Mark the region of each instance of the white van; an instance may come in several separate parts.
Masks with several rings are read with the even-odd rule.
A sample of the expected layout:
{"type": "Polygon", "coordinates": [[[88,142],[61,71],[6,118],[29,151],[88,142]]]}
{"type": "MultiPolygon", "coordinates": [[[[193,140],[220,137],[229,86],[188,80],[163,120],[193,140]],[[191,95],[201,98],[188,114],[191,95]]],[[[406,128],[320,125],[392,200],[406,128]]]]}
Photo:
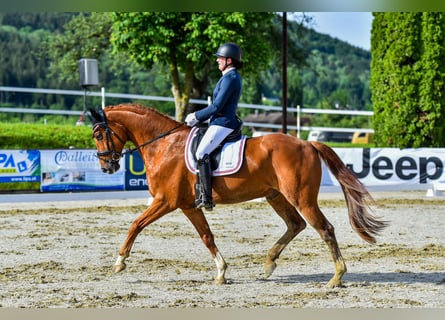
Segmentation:
{"type": "Polygon", "coordinates": [[[332,142],[349,142],[349,144],[352,140],[353,133],[351,132],[333,131],[310,131],[308,137],[308,141],[332,142]]]}
{"type": "Polygon", "coordinates": [[[320,133],[320,131],[310,131],[308,135],[307,141],[318,141],[318,137],[320,133]]]}

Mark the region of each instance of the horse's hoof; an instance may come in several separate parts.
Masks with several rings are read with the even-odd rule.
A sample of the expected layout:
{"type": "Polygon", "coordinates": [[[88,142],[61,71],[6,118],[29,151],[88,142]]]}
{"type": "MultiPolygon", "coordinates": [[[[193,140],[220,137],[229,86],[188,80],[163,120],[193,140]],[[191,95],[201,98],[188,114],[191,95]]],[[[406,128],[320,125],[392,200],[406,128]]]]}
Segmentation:
{"type": "Polygon", "coordinates": [[[126,268],[126,264],[124,263],[120,263],[122,264],[114,265],[114,272],[117,273],[121,272],[122,271],[126,268]]]}
{"type": "Polygon", "coordinates": [[[225,278],[217,278],[214,280],[214,284],[217,285],[223,285],[227,283],[225,278]]]}
{"type": "Polygon", "coordinates": [[[344,287],[341,281],[341,280],[332,279],[328,282],[327,287],[330,289],[344,287]]]}
{"type": "Polygon", "coordinates": [[[276,268],[277,264],[273,261],[269,261],[271,262],[266,262],[264,268],[265,274],[265,278],[267,278],[271,276],[276,268]]]}

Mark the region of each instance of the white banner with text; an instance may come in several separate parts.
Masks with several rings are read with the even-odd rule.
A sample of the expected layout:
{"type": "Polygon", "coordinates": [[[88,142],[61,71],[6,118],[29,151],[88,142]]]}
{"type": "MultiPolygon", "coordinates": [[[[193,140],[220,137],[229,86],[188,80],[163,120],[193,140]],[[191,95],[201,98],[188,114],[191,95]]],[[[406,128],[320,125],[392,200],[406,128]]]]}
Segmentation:
{"type": "Polygon", "coordinates": [[[125,172],[124,168],[114,174],[109,174],[101,172],[99,161],[96,154],[97,150],[87,149],[77,149],[73,150],[41,150],[41,170],[42,174],[41,183],[41,192],[56,191],[96,191],[101,190],[105,191],[112,190],[124,190],[124,180],[125,172]]]}
{"type": "MultiPolygon", "coordinates": [[[[347,167],[351,169],[364,184],[369,187],[390,187],[416,190],[423,189],[435,182],[445,182],[444,163],[445,165],[445,148],[430,148],[408,149],[386,148],[334,148],[335,151],[346,165],[347,167]]],[[[323,171],[322,186],[339,186],[337,181],[323,163],[323,171]]]]}

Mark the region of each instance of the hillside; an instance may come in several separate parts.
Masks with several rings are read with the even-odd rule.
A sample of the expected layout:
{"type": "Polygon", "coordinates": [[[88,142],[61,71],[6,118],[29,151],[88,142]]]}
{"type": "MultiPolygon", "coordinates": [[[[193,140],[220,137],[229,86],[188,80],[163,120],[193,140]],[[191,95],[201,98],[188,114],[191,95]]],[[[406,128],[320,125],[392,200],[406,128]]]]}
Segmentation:
{"type": "MultiPolygon", "coordinates": [[[[315,108],[337,108],[371,109],[369,84],[371,52],[350,45],[344,42],[308,29],[298,35],[291,30],[295,29],[290,22],[290,41],[295,41],[310,52],[305,68],[298,68],[290,59],[288,71],[288,87],[289,104],[315,108]]],[[[49,73],[50,63],[45,52],[45,43],[52,34],[63,32],[63,25],[77,13],[0,13],[0,86],[11,86],[79,90],[78,82],[65,83],[49,73]]],[[[136,69],[122,60],[123,67],[119,72],[106,67],[107,61],[101,61],[101,77],[108,92],[136,93],[150,95],[171,95],[169,81],[162,69],[148,70],[136,69]]],[[[0,106],[81,110],[82,106],[81,98],[76,97],[34,94],[17,94],[0,92],[0,106]]],[[[281,84],[280,67],[275,66],[263,74],[262,96],[279,99],[281,95],[281,84]]],[[[258,90],[249,88],[249,81],[245,81],[245,91],[258,90]]],[[[262,101],[243,101],[249,103],[262,103],[262,101]]],[[[0,114],[0,120],[5,120],[5,115],[0,114]]]]}

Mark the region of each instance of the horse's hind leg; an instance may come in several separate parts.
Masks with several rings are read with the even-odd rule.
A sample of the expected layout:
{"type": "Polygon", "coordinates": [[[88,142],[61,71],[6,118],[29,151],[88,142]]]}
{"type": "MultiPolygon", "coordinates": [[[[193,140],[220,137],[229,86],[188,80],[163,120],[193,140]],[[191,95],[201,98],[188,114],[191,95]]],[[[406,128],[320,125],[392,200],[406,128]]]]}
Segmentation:
{"type": "Polygon", "coordinates": [[[327,244],[331,253],[334,262],[335,268],[335,274],[328,283],[327,286],[331,288],[335,287],[339,287],[342,285],[341,280],[342,277],[347,270],[346,266],[340,251],[335,235],[334,228],[326,218],[323,214],[319,208],[316,202],[314,204],[301,207],[299,209],[302,215],[305,217],[307,222],[314,227],[321,237],[327,244]]]}
{"type": "Polygon", "coordinates": [[[215,262],[217,269],[217,275],[214,282],[219,285],[226,283],[225,274],[226,268],[227,270],[227,265],[214,242],[214,237],[211,231],[208,223],[201,209],[183,209],[184,213],[194,226],[208,250],[209,250],[215,262]]]}
{"type": "Polygon", "coordinates": [[[286,224],[287,228],[286,232],[283,235],[272,247],[268,252],[266,258],[264,269],[266,278],[270,276],[276,268],[276,264],[275,260],[278,259],[281,253],[291,240],[306,227],[306,222],[302,218],[298,212],[285,198],[281,193],[277,195],[266,199],[271,206],[272,206],[279,216],[283,219],[286,224]]]}

